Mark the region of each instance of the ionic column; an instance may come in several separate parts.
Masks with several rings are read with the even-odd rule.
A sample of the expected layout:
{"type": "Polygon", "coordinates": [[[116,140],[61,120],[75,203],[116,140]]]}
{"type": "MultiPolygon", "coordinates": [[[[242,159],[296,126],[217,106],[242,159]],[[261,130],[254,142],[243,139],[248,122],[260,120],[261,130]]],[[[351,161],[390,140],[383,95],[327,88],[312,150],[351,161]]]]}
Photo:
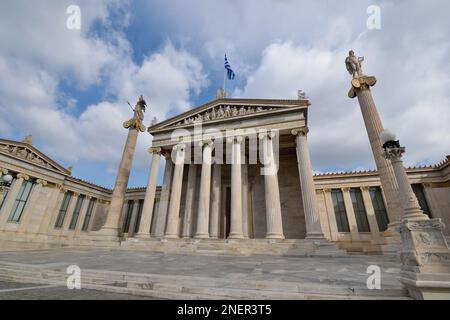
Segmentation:
{"type": "Polygon", "coordinates": [[[279,172],[274,154],[272,138],[275,136],[271,131],[270,133],[259,133],[259,139],[261,140],[262,144],[264,160],[264,171],[263,171],[265,182],[266,219],[267,223],[267,229],[266,238],[271,239],[284,239],[281,211],[280,195],[277,172],[279,172]]]}
{"type": "Polygon", "coordinates": [[[376,240],[380,238],[380,233],[374,209],[369,190],[369,187],[366,186],[362,186],[361,189],[364,206],[365,207],[369,225],[373,239],[376,240]]]}
{"type": "Polygon", "coordinates": [[[191,238],[192,220],[193,210],[196,185],[197,175],[197,164],[190,164],[189,167],[187,186],[185,202],[184,216],[183,223],[182,238],[191,238]]]}
{"type": "Polygon", "coordinates": [[[346,209],[348,221],[350,229],[351,237],[352,241],[359,241],[360,239],[356,218],[351,198],[349,191],[351,189],[347,187],[343,187],[345,188],[342,188],[344,204],[346,209]]]}
{"type": "Polygon", "coordinates": [[[151,166],[148,178],[148,182],[145,195],[141,218],[139,229],[137,235],[136,233],[136,238],[150,238],[150,230],[153,214],[157,181],[160,163],[161,155],[161,148],[149,148],[149,151],[152,155],[152,159],[151,166]]]}
{"type": "Polygon", "coordinates": [[[324,235],[321,228],[319,212],[317,205],[316,196],[309,150],[307,139],[308,128],[292,129],[292,134],[296,136],[296,149],[300,180],[302,197],[304,209],[307,233],[306,236],[307,239],[324,239],[324,235]]]}
{"type": "Polygon", "coordinates": [[[211,203],[210,218],[210,225],[209,227],[210,237],[215,239],[219,237],[219,222],[220,208],[221,190],[221,186],[222,164],[214,164],[213,168],[212,187],[211,203]]]}
{"type": "Polygon", "coordinates": [[[101,234],[113,237],[118,237],[120,233],[120,221],[122,208],[124,203],[125,195],[135,151],[139,129],[134,127],[130,127],[127,138],[119,168],[108,213],[106,222],[100,231],[101,234]]]}
{"type": "Polygon", "coordinates": [[[25,174],[20,173],[18,174],[17,174],[16,178],[13,182],[6,199],[2,209],[0,213],[0,229],[4,228],[6,224],[12,209],[15,201],[18,195],[23,182],[29,180],[29,176],[25,174]]]}
{"type": "Polygon", "coordinates": [[[203,146],[203,156],[200,187],[199,198],[199,208],[197,218],[197,228],[195,238],[209,238],[209,220],[210,198],[211,176],[211,172],[212,150],[213,142],[211,140],[204,142],[200,142],[203,146]]]}
{"type": "Polygon", "coordinates": [[[128,238],[130,238],[134,236],[134,230],[136,225],[138,212],[139,202],[139,200],[134,200],[133,209],[128,230],[128,238]]]}
{"type": "Polygon", "coordinates": [[[395,226],[399,224],[402,214],[402,206],[400,201],[399,188],[397,183],[392,165],[382,155],[382,147],[380,139],[380,133],[384,130],[382,122],[371,93],[370,87],[375,85],[376,81],[375,77],[362,76],[352,80],[352,87],[349,93],[349,97],[353,98],[357,96],[371,147],[374,158],[380,178],[386,200],[387,211],[390,223],[389,228],[393,233],[395,226]]]}
{"type": "Polygon", "coordinates": [[[231,137],[227,139],[227,143],[231,143],[232,153],[231,178],[231,211],[230,228],[229,239],[243,239],[242,218],[242,184],[241,177],[242,179],[241,166],[241,147],[242,137],[231,137]]]}
{"type": "Polygon", "coordinates": [[[244,238],[249,238],[249,216],[248,197],[249,193],[248,178],[248,164],[244,163],[241,168],[242,172],[242,205],[243,227],[243,232],[244,238]]]}
{"type": "Polygon", "coordinates": [[[172,183],[172,178],[173,170],[174,166],[171,157],[171,153],[166,151],[165,154],[165,159],[166,161],[162,188],[161,186],[161,191],[156,220],[155,232],[155,236],[160,237],[164,235],[166,224],[168,207],[169,203],[170,191],[172,183]]]}
{"type": "Polygon", "coordinates": [[[179,228],[179,217],[181,194],[182,189],[183,173],[185,156],[185,152],[186,144],[179,144],[172,149],[176,152],[175,155],[175,167],[173,175],[172,186],[168,215],[167,224],[165,235],[166,238],[179,238],[178,232],[179,234],[178,226],[179,228]]]}

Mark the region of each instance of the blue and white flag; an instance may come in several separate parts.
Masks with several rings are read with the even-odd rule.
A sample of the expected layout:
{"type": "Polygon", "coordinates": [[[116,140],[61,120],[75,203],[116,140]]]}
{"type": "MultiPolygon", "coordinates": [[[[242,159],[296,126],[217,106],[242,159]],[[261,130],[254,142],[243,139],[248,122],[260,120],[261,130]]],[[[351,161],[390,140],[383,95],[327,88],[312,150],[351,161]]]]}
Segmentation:
{"type": "Polygon", "coordinates": [[[227,59],[226,53],[225,55],[225,62],[224,66],[227,71],[227,76],[229,80],[234,80],[235,76],[235,74],[233,70],[232,70],[230,65],[227,59]]]}

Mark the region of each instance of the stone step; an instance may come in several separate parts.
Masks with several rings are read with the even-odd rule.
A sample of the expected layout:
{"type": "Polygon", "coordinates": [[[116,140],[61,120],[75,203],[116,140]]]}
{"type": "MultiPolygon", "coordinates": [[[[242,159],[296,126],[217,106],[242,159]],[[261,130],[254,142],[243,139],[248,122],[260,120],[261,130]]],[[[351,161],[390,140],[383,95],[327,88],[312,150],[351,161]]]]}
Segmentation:
{"type": "MultiPolygon", "coordinates": [[[[110,287],[117,287],[133,289],[159,291],[174,294],[184,294],[188,293],[198,295],[207,294],[211,296],[219,296],[233,298],[239,298],[278,299],[301,299],[307,296],[348,298],[352,297],[393,298],[406,296],[406,291],[402,289],[390,288],[379,290],[369,290],[365,288],[356,288],[352,290],[344,287],[333,287],[311,283],[292,283],[271,281],[235,280],[201,277],[126,273],[122,272],[91,270],[83,270],[82,275],[83,287],[94,285],[110,287]]],[[[19,282],[33,282],[40,281],[45,283],[58,282],[64,285],[67,276],[63,270],[44,270],[38,267],[31,267],[27,270],[22,264],[16,268],[9,262],[9,269],[0,263],[0,277],[19,282]]],[[[170,297],[161,295],[158,297],[170,299],[170,297]]]]}

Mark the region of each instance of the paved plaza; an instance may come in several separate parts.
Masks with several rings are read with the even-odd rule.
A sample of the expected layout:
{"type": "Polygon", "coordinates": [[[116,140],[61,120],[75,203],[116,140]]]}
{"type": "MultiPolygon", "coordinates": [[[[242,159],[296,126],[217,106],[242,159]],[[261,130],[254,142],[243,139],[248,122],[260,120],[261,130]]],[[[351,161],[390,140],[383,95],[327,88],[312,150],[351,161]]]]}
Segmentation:
{"type": "MultiPolygon", "coordinates": [[[[196,254],[171,254],[155,252],[146,252],[118,250],[99,250],[53,249],[52,250],[26,251],[6,251],[0,252],[0,264],[15,264],[46,268],[58,266],[62,268],[71,265],[80,266],[82,278],[84,271],[119,272],[125,274],[138,274],[174,278],[189,279],[195,283],[196,279],[203,283],[210,281],[211,285],[230,288],[235,282],[257,281],[284,284],[297,284],[311,288],[338,288],[352,290],[367,290],[366,282],[368,277],[367,268],[374,265],[381,268],[381,285],[383,290],[401,290],[401,285],[397,279],[400,270],[398,261],[392,256],[384,256],[350,255],[339,257],[300,257],[255,255],[251,256],[235,256],[196,254]]],[[[13,293],[13,297],[53,299],[63,288],[47,288],[43,290],[36,290],[32,293],[25,291],[18,291],[13,293]]],[[[61,298],[112,299],[123,299],[120,295],[96,293],[92,291],[81,291],[73,296],[69,293],[65,293],[61,298]]],[[[8,294],[0,294],[0,299],[8,298],[8,294]]],[[[26,283],[19,286],[32,286],[26,283]]],[[[124,296],[125,300],[130,296],[124,296]]]]}

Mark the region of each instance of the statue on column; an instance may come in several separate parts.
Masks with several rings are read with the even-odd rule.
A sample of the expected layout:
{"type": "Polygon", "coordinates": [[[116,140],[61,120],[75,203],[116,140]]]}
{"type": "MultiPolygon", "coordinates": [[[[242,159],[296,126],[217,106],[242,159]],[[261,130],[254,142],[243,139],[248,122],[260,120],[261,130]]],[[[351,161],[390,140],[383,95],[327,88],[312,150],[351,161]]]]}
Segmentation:
{"type": "Polygon", "coordinates": [[[142,132],[145,132],[146,128],[143,124],[144,117],[144,113],[147,105],[142,95],[141,94],[138,101],[136,104],[135,108],[132,108],[130,104],[130,106],[134,113],[134,117],[123,123],[124,128],[128,129],[129,128],[133,128],[137,129],[142,132]]]}
{"type": "Polygon", "coordinates": [[[359,57],[355,56],[355,54],[353,50],[349,50],[349,55],[345,60],[345,64],[348,71],[351,76],[352,74],[353,78],[356,78],[362,76],[363,76],[362,67],[362,62],[364,61],[364,57],[359,57]]]}

